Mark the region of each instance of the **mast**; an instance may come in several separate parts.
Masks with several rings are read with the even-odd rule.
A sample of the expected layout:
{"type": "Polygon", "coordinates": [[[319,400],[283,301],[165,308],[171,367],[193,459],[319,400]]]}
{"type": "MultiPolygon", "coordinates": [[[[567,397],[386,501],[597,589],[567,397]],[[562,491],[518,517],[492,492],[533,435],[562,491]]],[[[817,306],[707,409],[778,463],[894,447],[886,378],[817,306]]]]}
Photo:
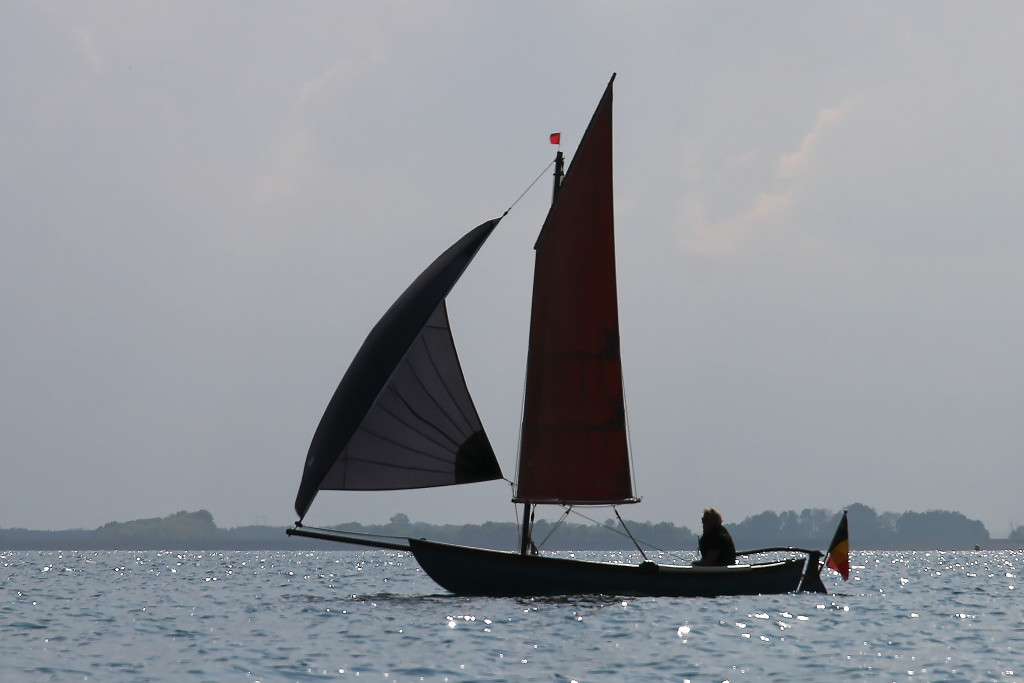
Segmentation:
{"type": "MultiPolygon", "coordinates": [[[[526,555],[529,551],[532,544],[532,532],[533,520],[531,516],[534,508],[532,502],[527,501],[523,503],[523,523],[520,549],[521,555],[526,555]]],[[[553,178],[552,207],[557,200],[559,192],[564,176],[564,155],[560,150],[556,154],[553,178]]]]}
{"type": "Polygon", "coordinates": [[[560,149],[556,154],[554,176],[554,183],[552,199],[552,204],[553,206],[558,196],[564,174],[564,157],[560,149]]]}

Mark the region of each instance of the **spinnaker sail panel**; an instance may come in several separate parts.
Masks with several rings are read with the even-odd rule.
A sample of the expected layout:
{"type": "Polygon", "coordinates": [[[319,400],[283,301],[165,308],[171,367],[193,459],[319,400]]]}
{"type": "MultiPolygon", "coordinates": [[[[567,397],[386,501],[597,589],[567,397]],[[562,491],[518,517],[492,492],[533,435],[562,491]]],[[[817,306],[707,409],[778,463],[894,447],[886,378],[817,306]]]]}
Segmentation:
{"type": "Polygon", "coordinates": [[[395,372],[375,403],[321,484],[320,490],[386,490],[440,486],[499,478],[501,473],[465,384],[448,325],[446,305],[442,302],[395,372]]]}
{"type": "Polygon", "coordinates": [[[500,219],[494,219],[473,229],[435,260],[394,303],[369,334],[342,379],[323,416],[311,443],[294,508],[302,519],[318,491],[324,489],[375,490],[434,487],[503,477],[469,394],[451,335],[444,299],[500,219]]]}
{"type": "Polygon", "coordinates": [[[634,501],[625,423],[617,307],[612,186],[612,86],[610,82],[553,203],[536,245],[536,260],[522,437],[515,500],[526,502],[561,502],[603,504],[634,501]]]}

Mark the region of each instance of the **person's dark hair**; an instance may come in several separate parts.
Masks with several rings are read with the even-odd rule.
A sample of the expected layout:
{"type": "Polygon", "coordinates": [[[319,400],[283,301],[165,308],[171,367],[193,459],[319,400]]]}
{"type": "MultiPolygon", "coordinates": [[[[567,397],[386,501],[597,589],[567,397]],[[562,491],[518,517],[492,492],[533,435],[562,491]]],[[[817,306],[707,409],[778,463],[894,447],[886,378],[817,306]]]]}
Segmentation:
{"type": "Polygon", "coordinates": [[[716,509],[712,508],[703,509],[702,521],[711,521],[715,527],[722,524],[722,516],[716,509]]]}

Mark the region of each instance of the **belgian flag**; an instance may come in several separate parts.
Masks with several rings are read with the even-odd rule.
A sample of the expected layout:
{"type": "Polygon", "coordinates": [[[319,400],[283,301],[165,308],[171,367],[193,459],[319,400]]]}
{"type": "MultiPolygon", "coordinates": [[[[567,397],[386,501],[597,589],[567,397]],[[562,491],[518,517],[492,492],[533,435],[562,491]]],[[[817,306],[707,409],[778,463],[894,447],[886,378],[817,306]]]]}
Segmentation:
{"type": "Polygon", "coordinates": [[[840,573],[844,580],[848,580],[849,576],[849,545],[847,515],[847,511],[844,511],[842,518],[830,544],[828,550],[827,566],[840,573]]]}

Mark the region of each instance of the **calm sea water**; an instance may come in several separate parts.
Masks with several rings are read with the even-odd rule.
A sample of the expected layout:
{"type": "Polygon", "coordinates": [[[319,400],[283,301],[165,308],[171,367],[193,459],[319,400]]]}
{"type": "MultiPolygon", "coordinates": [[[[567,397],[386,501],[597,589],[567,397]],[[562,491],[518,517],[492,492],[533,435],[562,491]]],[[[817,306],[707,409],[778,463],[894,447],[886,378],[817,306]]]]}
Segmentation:
{"type": "MultiPolygon", "coordinates": [[[[454,597],[443,593],[407,554],[389,551],[253,552],[95,552],[0,552],[0,681],[94,680],[99,681],[298,681],[328,679],[368,681],[579,681],[646,680],[697,681],[792,680],[1024,681],[1024,586],[1020,581],[1024,553],[1011,551],[953,552],[856,552],[851,582],[843,583],[826,569],[829,596],[804,594],[710,599],[630,598],[495,599],[454,597]]],[[[594,559],[626,559],[626,553],[576,553],[594,559]]]]}

